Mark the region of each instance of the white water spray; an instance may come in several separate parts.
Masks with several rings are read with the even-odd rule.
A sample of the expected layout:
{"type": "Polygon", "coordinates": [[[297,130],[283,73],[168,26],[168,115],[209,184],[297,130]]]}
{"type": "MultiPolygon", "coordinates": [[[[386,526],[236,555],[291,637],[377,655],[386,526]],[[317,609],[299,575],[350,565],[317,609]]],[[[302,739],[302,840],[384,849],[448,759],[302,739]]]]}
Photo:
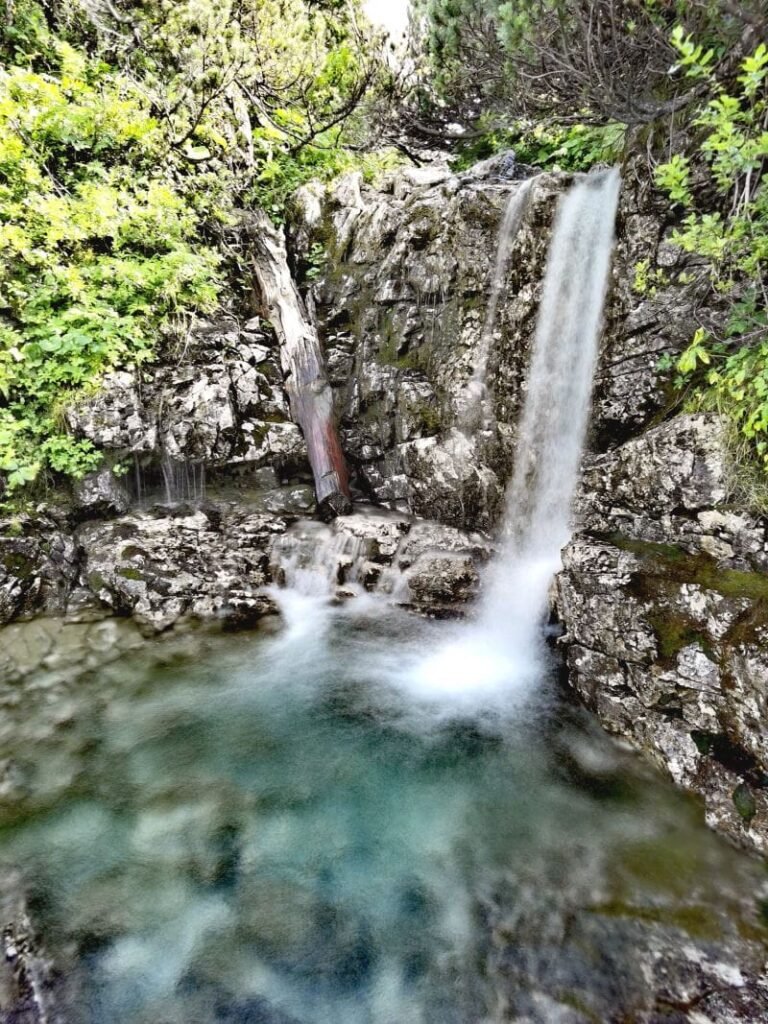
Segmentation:
{"type": "Polygon", "coordinates": [[[582,178],[560,201],[550,247],[525,402],[519,426],[515,471],[509,490],[504,526],[505,549],[492,572],[478,619],[444,649],[416,666],[411,682],[423,696],[464,695],[468,701],[485,701],[495,693],[507,700],[511,693],[523,694],[540,675],[542,654],[541,627],[550,583],[560,564],[560,553],[569,536],[570,509],[586,433],[603,306],[609,272],[620,179],[616,169],[582,178]]]}

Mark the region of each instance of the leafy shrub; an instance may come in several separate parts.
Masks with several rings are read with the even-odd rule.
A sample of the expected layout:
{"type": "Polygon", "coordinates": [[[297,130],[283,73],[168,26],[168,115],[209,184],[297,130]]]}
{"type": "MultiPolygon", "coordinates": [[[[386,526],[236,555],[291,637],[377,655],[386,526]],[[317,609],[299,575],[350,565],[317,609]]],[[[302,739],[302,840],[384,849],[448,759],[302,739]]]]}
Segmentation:
{"type": "Polygon", "coordinates": [[[721,337],[712,337],[700,328],[676,364],[678,386],[690,388],[693,404],[721,409],[735,424],[768,469],[768,298],[765,285],[768,274],[768,193],[762,171],[768,155],[768,49],[762,44],[741,63],[737,75],[727,88],[713,76],[711,53],[678,32],[673,39],[689,75],[709,82],[710,95],[692,122],[699,133],[697,149],[690,153],[678,153],[656,169],[657,184],[687,213],[672,240],[686,252],[699,256],[708,268],[712,289],[731,309],[721,337]],[[713,193],[717,200],[700,209],[695,196],[713,193]],[[705,188],[693,177],[703,171],[705,188]]]}
{"type": "Polygon", "coordinates": [[[158,340],[177,317],[213,307],[217,296],[219,260],[213,251],[197,243],[198,217],[178,188],[158,170],[164,140],[142,94],[130,80],[57,40],[46,40],[59,65],[44,74],[21,67],[0,71],[0,399],[0,467],[10,491],[33,480],[43,469],[79,476],[91,469],[100,457],[89,443],[72,439],[62,425],[62,406],[113,367],[138,365],[152,357],[158,340]]]}
{"type": "Polygon", "coordinates": [[[378,44],[360,28],[360,0],[215,0],[123,0],[118,4],[94,4],[87,0],[52,6],[37,0],[15,0],[0,7],[0,88],[0,488],[11,492],[49,472],[80,476],[98,464],[99,454],[89,442],[75,440],[65,431],[65,410],[112,368],[138,367],[155,357],[161,340],[181,330],[192,316],[214,308],[226,272],[233,279],[248,271],[220,239],[236,205],[260,204],[279,220],[290,192],[311,178],[327,179],[354,166],[371,175],[392,162],[392,153],[361,155],[348,147],[364,148],[365,124],[357,113],[378,72],[378,44]]]}
{"type": "Polygon", "coordinates": [[[603,125],[577,123],[566,126],[539,124],[518,120],[507,126],[501,126],[496,116],[489,125],[490,118],[480,118],[478,125],[478,136],[461,148],[454,164],[457,170],[463,170],[480,160],[510,149],[514,151],[518,160],[524,163],[551,169],[571,171],[585,171],[600,163],[614,163],[622,157],[626,140],[626,126],[618,123],[603,125]]]}

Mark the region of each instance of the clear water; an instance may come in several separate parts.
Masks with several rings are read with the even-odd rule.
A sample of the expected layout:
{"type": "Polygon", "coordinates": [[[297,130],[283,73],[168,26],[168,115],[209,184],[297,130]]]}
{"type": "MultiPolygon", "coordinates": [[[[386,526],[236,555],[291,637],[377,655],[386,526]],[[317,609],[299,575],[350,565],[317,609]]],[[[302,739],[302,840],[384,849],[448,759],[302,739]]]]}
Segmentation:
{"type": "Polygon", "coordinates": [[[45,943],[78,991],[70,1020],[92,1024],[466,1024],[499,1020],[566,1020],[549,1012],[517,1018],[509,1009],[529,988],[559,1001],[593,1005],[597,1021],[616,1000],[617,975],[628,1010],[644,998],[634,927],[666,928],[679,944],[748,941],[763,948],[758,916],[761,868],[705,830],[698,809],[562,702],[554,679],[543,678],[535,699],[477,704],[420,689],[407,670],[452,627],[419,621],[363,599],[336,610],[318,599],[287,596],[285,625],[271,635],[192,636],[181,646],[152,644],[90,674],[65,678],[43,668],[27,684],[2,688],[2,744],[6,783],[0,792],[0,863],[21,871],[45,943]],[[573,921],[606,927],[586,945],[573,921]]]}

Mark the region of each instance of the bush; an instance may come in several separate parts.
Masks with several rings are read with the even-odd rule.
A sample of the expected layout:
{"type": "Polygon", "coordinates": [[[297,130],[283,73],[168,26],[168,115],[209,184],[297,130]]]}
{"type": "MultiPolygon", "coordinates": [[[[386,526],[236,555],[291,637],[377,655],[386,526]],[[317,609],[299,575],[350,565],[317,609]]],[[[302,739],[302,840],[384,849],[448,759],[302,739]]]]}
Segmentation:
{"type": "Polygon", "coordinates": [[[89,443],[73,440],[62,426],[61,407],[112,367],[139,365],[152,357],[159,339],[178,318],[212,308],[217,298],[219,257],[210,249],[198,244],[199,219],[178,188],[158,169],[164,140],[143,96],[129,80],[57,40],[48,41],[58,67],[44,74],[21,67],[0,72],[0,392],[0,467],[10,491],[36,478],[44,469],[79,476],[95,466],[99,456],[89,443]]]}
{"type": "Polygon", "coordinates": [[[705,260],[713,292],[727,303],[729,312],[722,335],[716,338],[699,329],[677,363],[677,387],[689,389],[689,403],[719,409],[732,420],[768,469],[768,299],[765,282],[768,278],[768,191],[762,173],[768,154],[768,132],[765,127],[768,110],[768,49],[762,44],[740,63],[735,79],[727,85],[715,79],[707,52],[679,32],[673,37],[683,65],[691,76],[707,80],[710,94],[691,122],[698,133],[694,150],[677,154],[656,169],[656,182],[685,213],[682,224],[672,237],[677,246],[705,260]],[[715,196],[700,207],[696,195],[715,196]]]}

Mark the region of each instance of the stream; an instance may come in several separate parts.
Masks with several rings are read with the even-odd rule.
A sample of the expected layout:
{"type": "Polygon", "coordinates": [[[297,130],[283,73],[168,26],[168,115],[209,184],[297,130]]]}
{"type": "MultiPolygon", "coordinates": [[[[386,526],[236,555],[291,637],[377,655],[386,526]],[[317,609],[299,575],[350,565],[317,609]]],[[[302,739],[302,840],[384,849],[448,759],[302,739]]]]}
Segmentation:
{"type": "MultiPolygon", "coordinates": [[[[359,559],[318,525],[306,527],[307,547],[289,533],[271,551],[287,587],[270,591],[281,612],[253,633],[191,631],[167,640],[142,641],[129,622],[33,623],[8,627],[0,663],[0,870],[5,895],[23,892],[31,920],[55,966],[66,1016],[46,1015],[52,1024],[561,1024],[756,1020],[751,1008],[764,1005],[768,915],[764,867],[707,830],[701,809],[563,698],[556,639],[546,629],[551,582],[570,532],[570,510],[584,444],[619,192],[618,170],[581,177],[558,203],[505,516],[481,595],[464,622],[425,621],[355,584],[359,559]],[[341,559],[346,559],[347,601],[334,601],[341,559]]],[[[526,199],[523,186],[502,225],[496,277],[526,199]]],[[[477,410],[487,396],[483,359],[468,385],[465,406],[477,410]]],[[[329,498],[345,498],[337,472],[329,498]]]]}

